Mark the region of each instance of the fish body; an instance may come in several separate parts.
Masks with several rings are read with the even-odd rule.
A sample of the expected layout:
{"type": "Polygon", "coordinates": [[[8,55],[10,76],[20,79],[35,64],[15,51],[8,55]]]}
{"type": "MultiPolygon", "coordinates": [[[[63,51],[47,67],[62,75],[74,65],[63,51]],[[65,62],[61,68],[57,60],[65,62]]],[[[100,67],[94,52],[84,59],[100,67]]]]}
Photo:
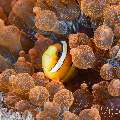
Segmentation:
{"type": "Polygon", "coordinates": [[[44,72],[47,77],[53,80],[58,80],[62,81],[65,77],[69,71],[71,67],[72,63],[72,59],[70,54],[67,48],[67,43],[65,41],[61,41],[61,43],[57,43],[48,47],[48,48],[44,53],[42,57],[42,67],[44,72]],[[60,53],[58,52],[61,52],[61,56],[57,55],[60,53]]]}

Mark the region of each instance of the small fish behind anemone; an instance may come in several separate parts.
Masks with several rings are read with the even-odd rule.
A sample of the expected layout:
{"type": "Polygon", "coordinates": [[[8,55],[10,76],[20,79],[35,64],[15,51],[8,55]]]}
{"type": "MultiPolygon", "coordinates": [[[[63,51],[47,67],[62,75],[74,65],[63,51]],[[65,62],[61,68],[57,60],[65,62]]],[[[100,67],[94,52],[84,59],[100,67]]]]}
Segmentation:
{"type": "Polygon", "coordinates": [[[42,64],[43,70],[46,76],[51,79],[53,80],[57,80],[64,81],[65,76],[66,77],[70,70],[72,65],[72,59],[67,47],[67,43],[64,41],[59,42],[61,43],[57,43],[48,47],[48,48],[44,53],[42,57],[42,64]]]}

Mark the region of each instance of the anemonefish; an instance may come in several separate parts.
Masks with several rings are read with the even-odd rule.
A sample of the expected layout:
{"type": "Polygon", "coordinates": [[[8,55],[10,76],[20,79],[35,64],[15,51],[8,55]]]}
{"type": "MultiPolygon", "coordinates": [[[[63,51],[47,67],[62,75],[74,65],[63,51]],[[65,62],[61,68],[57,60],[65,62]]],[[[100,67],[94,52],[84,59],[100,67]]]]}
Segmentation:
{"type": "Polygon", "coordinates": [[[44,53],[42,57],[42,67],[45,74],[49,79],[54,80],[58,80],[64,82],[66,78],[68,75],[68,74],[72,73],[69,71],[71,71],[72,63],[72,58],[68,50],[67,44],[66,41],[62,41],[59,43],[57,43],[50,46],[48,48],[44,53]]]}

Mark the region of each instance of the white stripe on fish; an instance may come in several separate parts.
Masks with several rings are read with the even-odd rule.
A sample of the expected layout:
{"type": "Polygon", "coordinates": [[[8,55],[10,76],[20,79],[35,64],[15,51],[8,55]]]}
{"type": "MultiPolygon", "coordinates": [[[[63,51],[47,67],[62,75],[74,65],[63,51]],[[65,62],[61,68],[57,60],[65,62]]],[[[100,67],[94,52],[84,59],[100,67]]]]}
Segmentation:
{"type": "Polygon", "coordinates": [[[67,53],[67,45],[66,41],[61,41],[63,50],[62,49],[62,54],[60,58],[56,64],[51,70],[50,72],[55,72],[59,70],[63,63],[66,57],[67,53]]]}

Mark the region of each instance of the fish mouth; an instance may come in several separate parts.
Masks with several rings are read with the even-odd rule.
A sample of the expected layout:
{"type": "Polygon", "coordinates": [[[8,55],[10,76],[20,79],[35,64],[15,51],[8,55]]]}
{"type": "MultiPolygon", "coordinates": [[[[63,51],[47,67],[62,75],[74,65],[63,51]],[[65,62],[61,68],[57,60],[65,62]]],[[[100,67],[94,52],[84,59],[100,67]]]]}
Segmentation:
{"type": "Polygon", "coordinates": [[[61,56],[58,61],[55,65],[51,70],[50,72],[53,72],[51,73],[56,72],[60,69],[64,62],[67,54],[67,45],[66,41],[61,41],[62,47],[62,51],[61,56]]]}

